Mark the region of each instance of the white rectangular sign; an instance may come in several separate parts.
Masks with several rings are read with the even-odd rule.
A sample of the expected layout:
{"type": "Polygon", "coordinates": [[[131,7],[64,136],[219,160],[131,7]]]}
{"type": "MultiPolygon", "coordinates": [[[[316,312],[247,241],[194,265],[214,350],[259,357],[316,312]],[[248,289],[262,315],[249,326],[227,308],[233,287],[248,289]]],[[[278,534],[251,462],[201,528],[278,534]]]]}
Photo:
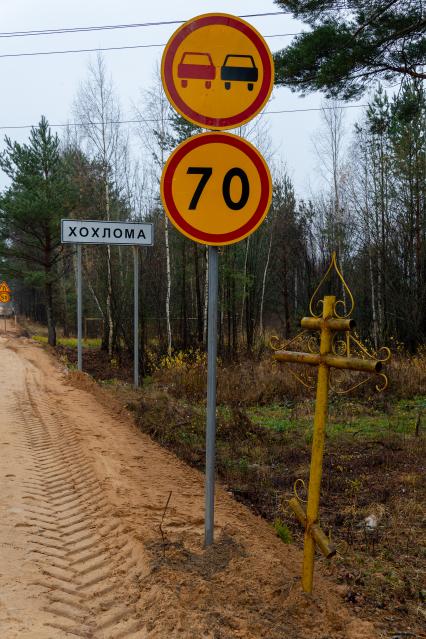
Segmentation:
{"type": "Polygon", "coordinates": [[[110,221],[79,220],[61,219],[61,243],[88,244],[106,244],[129,245],[153,245],[153,224],[149,223],[141,223],[110,221]]]}

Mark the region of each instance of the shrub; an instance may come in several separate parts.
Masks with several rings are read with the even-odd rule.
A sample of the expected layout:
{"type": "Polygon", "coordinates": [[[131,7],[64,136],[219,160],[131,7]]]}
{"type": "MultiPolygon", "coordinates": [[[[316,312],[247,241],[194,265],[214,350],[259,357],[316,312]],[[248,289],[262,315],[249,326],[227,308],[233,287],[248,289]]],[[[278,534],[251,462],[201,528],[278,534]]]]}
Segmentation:
{"type": "MultiPolygon", "coordinates": [[[[277,363],[272,358],[272,353],[259,360],[245,359],[237,363],[226,365],[219,360],[218,364],[217,403],[233,406],[249,406],[291,401],[309,397],[314,398],[314,390],[309,390],[293,377],[292,371],[301,375],[306,374],[306,367],[277,363]]],[[[424,393],[426,388],[426,352],[420,352],[416,355],[401,354],[397,351],[385,365],[384,370],[389,379],[389,388],[381,395],[376,393],[375,384],[382,385],[382,380],[374,376],[367,382],[350,393],[351,397],[370,399],[373,396],[378,401],[391,395],[401,398],[410,398],[424,393]]],[[[154,374],[155,380],[177,399],[182,398],[192,402],[205,402],[206,393],[207,363],[205,353],[191,351],[186,355],[179,353],[171,358],[164,358],[154,374]]],[[[316,370],[308,371],[312,376],[312,382],[315,387],[316,370]]],[[[350,377],[356,383],[356,373],[350,377]]],[[[365,374],[359,374],[359,380],[365,378],[365,374]]]]}
{"type": "Polygon", "coordinates": [[[287,544],[292,543],[292,535],[288,527],[280,518],[276,518],[273,525],[277,535],[283,542],[287,544]]]}

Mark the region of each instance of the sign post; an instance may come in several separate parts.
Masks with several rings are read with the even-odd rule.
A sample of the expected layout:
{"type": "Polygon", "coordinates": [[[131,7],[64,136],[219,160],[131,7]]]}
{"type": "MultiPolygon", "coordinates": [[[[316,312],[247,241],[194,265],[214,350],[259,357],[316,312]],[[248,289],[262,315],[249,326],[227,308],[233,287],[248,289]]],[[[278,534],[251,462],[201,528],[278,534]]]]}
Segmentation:
{"type": "Polygon", "coordinates": [[[208,345],[207,397],[206,449],[206,476],[205,499],[205,546],[212,545],[214,538],[214,507],[215,485],[215,450],[216,428],[216,388],[217,366],[217,329],[218,307],[218,249],[214,246],[208,246],[208,331],[207,335],[208,345]]]}
{"type": "Polygon", "coordinates": [[[138,257],[137,246],[153,246],[153,223],[142,223],[111,221],[79,220],[62,219],[61,224],[61,243],[77,244],[77,356],[78,370],[82,371],[82,269],[81,244],[104,244],[131,245],[134,249],[134,351],[134,385],[136,389],[139,385],[139,298],[138,257]]]}
{"type": "Polygon", "coordinates": [[[137,246],[133,246],[134,270],[134,387],[139,388],[139,255],[137,246]]]}
{"type": "MultiPolygon", "coordinates": [[[[208,246],[208,342],[206,450],[205,519],[205,546],[212,545],[214,537],[217,334],[218,290],[218,247],[236,243],[253,233],[260,225],[268,212],[272,195],[271,177],[266,162],[256,148],[240,137],[221,132],[196,135],[181,143],[173,152],[164,167],[161,182],[161,195],[166,213],[175,227],[188,238],[208,246]]],[[[240,126],[255,117],[268,101],[273,85],[274,70],[272,56],[266,43],[258,32],[247,22],[229,14],[213,13],[195,17],[184,24],[172,35],[163,53],[161,70],[163,86],[172,105],[184,118],[201,127],[221,131],[240,126]]]]}
{"type": "Polygon", "coordinates": [[[82,371],[82,253],[81,244],[78,244],[77,247],[77,367],[79,371],[82,371]]]}
{"type": "Polygon", "coordinates": [[[205,546],[213,544],[214,520],[215,464],[216,400],[217,320],[218,292],[218,246],[233,244],[253,233],[262,223],[268,212],[272,195],[272,181],[266,162],[254,146],[239,137],[220,132],[196,135],[183,142],[173,151],[164,168],[161,183],[161,195],[167,215],[176,228],[188,238],[208,245],[208,329],[206,455],[205,513],[205,546]]]}

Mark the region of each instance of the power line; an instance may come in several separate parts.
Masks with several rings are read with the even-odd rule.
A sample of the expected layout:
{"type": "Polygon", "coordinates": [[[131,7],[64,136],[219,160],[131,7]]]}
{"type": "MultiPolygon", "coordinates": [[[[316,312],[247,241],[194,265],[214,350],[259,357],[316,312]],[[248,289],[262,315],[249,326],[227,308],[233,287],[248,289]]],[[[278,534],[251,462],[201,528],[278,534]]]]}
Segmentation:
{"type": "MultiPolygon", "coordinates": [[[[367,104],[361,104],[357,105],[341,105],[329,107],[310,108],[300,109],[289,109],[269,111],[264,111],[259,115],[273,115],[287,113],[307,112],[337,109],[346,109],[367,107],[367,104]]],[[[95,126],[99,126],[103,124],[113,125],[116,124],[139,124],[147,122],[158,122],[155,118],[145,118],[143,119],[132,119],[126,120],[108,121],[104,123],[100,122],[91,122],[90,125],[95,126]]],[[[50,128],[81,127],[88,126],[87,124],[80,122],[75,122],[73,123],[69,123],[49,124],[50,128]]],[[[37,126],[33,124],[31,125],[12,125],[8,126],[4,125],[0,125],[0,130],[30,129],[37,126]]],[[[166,119],[171,120],[171,118],[167,118],[166,119]]]]}
{"type": "MultiPolygon", "coordinates": [[[[137,28],[182,24],[188,20],[168,20],[162,21],[138,23],[103,25],[97,25],[85,27],[68,27],[53,29],[46,29],[22,31],[4,32],[0,32],[0,38],[19,37],[46,35],[54,35],[70,33],[75,33],[95,31],[124,29],[137,28]]],[[[250,14],[244,14],[237,17],[243,18],[262,17],[267,16],[288,15],[292,12],[276,11],[278,12],[270,12],[250,14]]]]}
{"type": "Polygon", "coordinates": [[[298,109],[294,109],[271,111],[266,111],[261,113],[261,115],[277,114],[284,113],[306,112],[313,111],[318,111],[338,109],[346,109],[357,108],[368,107],[368,104],[361,104],[357,105],[339,105],[335,106],[314,108],[298,109]]]}
{"type": "MultiPolygon", "coordinates": [[[[67,27],[52,29],[43,29],[22,31],[0,32],[0,38],[53,35],[106,30],[111,30],[148,27],[162,26],[182,24],[188,20],[175,20],[171,20],[150,22],[106,25],[96,25],[85,27],[67,27]]],[[[244,18],[261,17],[284,15],[293,15],[291,11],[278,11],[274,12],[268,12],[248,14],[242,14],[236,17],[244,18]]],[[[333,9],[342,10],[348,10],[348,6],[344,4],[333,6],[333,9]]]]}
{"type": "Polygon", "coordinates": [[[12,58],[23,57],[44,56],[62,54],[79,53],[98,52],[122,50],[149,48],[155,48],[164,47],[164,44],[147,44],[143,45],[132,45],[112,47],[87,48],[81,49],[58,50],[48,51],[27,52],[4,54],[0,54],[0,58],[12,58]]]}
{"type": "MultiPolygon", "coordinates": [[[[165,42],[160,44],[151,44],[131,45],[127,45],[112,47],[85,48],[79,49],[55,50],[49,51],[25,52],[16,53],[0,54],[0,58],[10,58],[25,57],[42,56],[62,54],[79,53],[98,52],[148,48],[156,48],[165,47],[165,42]]],[[[302,32],[297,33],[293,33],[273,34],[262,36],[266,38],[287,37],[298,35],[302,32]]]]}
{"type": "Polygon", "coordinates": [[[306,32],[295,32],[293,33],[286,33],[272,34],[268,34],[262,36],[265,38],[273,38],[277,37],[294,36],[302,34],[306,32]]]}

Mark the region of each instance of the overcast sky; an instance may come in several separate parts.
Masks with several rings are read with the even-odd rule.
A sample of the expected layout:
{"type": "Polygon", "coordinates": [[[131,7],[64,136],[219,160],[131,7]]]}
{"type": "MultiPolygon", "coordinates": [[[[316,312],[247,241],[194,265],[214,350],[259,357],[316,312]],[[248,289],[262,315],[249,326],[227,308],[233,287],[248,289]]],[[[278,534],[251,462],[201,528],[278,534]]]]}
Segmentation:
{"type": "MultiPolygon", "coordinates": [[[[5,54],[139,45],[145,44],[164,45],[178,25],[162,25],[136,28],[21,37],[0,37],[1,99],[0,104],[0,127],[35,124],[43,113],[52,125],[72,121],[72,104],[80,83],[86,76],[88,63],[95,53],[76,53],[23,57],[1,57],[5,54]]],[[[205,12],[225,12],[237,15],[276,12],[279,8],[270,0],[199,1],[189,0],[123,0],[113,2],[109,0],[40,0],[0,0],[1,33],[18,31],[179,20],[185,20],[205,12]]],[[[299,195],[308,195],[310,183],[315,185],[317,160],[313,151],[312,136],[320,124],[320,113],[308,112],[271,114],[267,116],[277,160],[281,159],[286,163],[299,195]]],[[[161,59],[163,46],[156,47],[104,52],[104,59],[112,77],[125,119],[133,117],[132,104],[138,101],[141,91],[152,84],[155,66],[161,59]]],[[[302,98],[284,88],[275,88],[266,109],[272,111],[315,108],[321,106],[322,94],[315,94],[302,98]]],[[[298,32],[304,27],[286,14],[245,18],[265,36],[298,32]]],[[[27,138],[29,130],[0,129],[0,148],[3,148],[4,134],[21,141],[27,138]]],[[[291,41],[291,36],[265,37],[273,53],[291,41]]],[[[349,109],[344,113],[348,129],[361,114],[361,109],[349,109]]],[[[4,176],[0,176],[0,186],[5,184],[4,176]]]]}

